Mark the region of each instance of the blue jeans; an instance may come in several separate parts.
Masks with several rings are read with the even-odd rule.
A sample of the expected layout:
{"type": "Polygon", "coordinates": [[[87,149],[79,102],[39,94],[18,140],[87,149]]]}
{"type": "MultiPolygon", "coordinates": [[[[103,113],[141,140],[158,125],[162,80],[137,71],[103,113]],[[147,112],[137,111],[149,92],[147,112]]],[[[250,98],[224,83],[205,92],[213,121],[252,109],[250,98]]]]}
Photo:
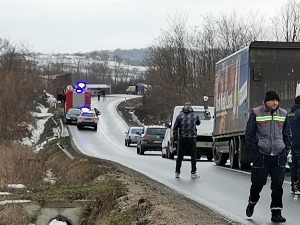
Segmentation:
{"type": "Polygon", "coordinates": [[[272,198],[270,206],[271,210],[275,208],[282,208],[282,201],[283,189],[282,187],[284,179],[285,173],[286,156],[286,152],[282,152],[281,154],[275,156],[271,156],[265,155],[258,153],[255,155],[254,160],[252,167],[251,174],[251,180],[252,184],[250,190],[250,194],[249,201],[254,203],[258,202],[260,197],[260,193],[264,185],[266,184],[268,175],[270,175],[271,179],[271,191],[272,189],[271,198],[272,198]]]}

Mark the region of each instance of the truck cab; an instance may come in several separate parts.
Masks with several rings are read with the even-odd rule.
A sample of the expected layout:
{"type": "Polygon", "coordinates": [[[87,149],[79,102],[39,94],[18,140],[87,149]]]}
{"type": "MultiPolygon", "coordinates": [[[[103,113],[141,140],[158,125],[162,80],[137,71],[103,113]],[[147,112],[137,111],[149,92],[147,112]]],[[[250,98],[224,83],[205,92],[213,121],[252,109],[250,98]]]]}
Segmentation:
{"type": "MultiPolygon", "coordinates": [[[[192,106],[195,113],[199,116],[201,123],[197,128],[197,136],[196,138],[197,142],[196,147],[197,145],[197,159],[200,159],[202,155],[205,155],[210,162],[213,158],[212,146],[213,142],[212,135],[214,124],[214,107],[196,106],[192,106]]],[[[174,159],[174,157],[177,153],[177,142],[174,141],[173,136],[173,130],[175,121],[177,117],[182,111],[183,106],[175,106],[173,113],[172,121],[166,133],[162,146],[163,150],[162,151],[162,157],[165,158],[174,159]]]]}

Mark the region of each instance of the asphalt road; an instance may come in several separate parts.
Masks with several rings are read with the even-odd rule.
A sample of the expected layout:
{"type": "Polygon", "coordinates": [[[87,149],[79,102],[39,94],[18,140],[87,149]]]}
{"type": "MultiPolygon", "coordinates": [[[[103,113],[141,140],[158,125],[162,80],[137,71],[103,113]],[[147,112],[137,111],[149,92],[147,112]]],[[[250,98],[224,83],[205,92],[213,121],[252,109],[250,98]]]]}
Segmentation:
{"type": "MultiPolygon", "coordinates": [[[[175,161],[162,158],[160,152],[146,152],[144,156],[136,154],[136,146],[126,147],[124,141],[125,133],[128,127],[117,112],[116,108],[117,104],[131,97],[127,95],[113,95],[107,97],[106,102],[100,101],[98,102],[96,98],[92,98],[93,106],[100,109],[101,113],[98,125],[98,132],[91,129],[84,129],[79,131],[75,125],[69,126],[74,143],[81,152],[87,155],[114,161],[140,172],[155,180],[196,201],[242,224],[272,224],[270,219],[271,215],[270,210],[270,180],[262,191],[260,200],[256,206],[252,218],[247,218],[245,211],[249,194],[250,184],[250,175],[249,171],[243,171],[233,170],[228,167],[220,167],[204,159],[197,162],[198,174],[202,177],[194,180],[190,178],[190,172],[191,168],[188,156],[182,166],[181,179],[174,179],[175,161]]],[[[289,171],[287,171],[286,180],[284,184],[283,208],[282,215],[287,218],[286,224],[300,224],[300,201],[294,201],[293,197],[290,193],[290,182],[289,171]]]]}

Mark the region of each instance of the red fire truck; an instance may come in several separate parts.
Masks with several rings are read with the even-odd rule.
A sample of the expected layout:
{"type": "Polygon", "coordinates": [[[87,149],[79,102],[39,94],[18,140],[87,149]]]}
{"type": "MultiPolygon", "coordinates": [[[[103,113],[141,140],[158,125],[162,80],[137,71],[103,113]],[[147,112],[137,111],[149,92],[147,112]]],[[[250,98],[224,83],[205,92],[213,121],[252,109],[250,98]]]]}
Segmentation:
{"type": "Polygon", "coordinates": [[[75,89],[72,85],[68,86],[65,95],[66,93],[65,112],[66,112],[71,108],[81,108],[85,107],[86,108],[90,108],[91,106],[91,100],[92,92],[86,89],[86,83],[84,82],[78,82],[75,89]]]}

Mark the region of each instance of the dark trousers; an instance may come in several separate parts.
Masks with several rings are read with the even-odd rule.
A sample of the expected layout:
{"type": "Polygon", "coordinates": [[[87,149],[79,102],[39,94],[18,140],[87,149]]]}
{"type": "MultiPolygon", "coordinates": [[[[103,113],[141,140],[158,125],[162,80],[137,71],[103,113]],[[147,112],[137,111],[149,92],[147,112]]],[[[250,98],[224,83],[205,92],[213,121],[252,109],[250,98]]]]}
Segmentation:
{"type": "Polygon", "coordinates": [[[292,157],[291,174],[291,179],[292,183],[295,182],[299,182],[300,180],[300,148],[296,149],[294,149],[292,147],[292,157]]]}
{"type": "Polygon", "coordinates": [[[284,179],[285,173],[286,155],[285,153],[275,156],[269,156],[258,153],[255,157],[252,167],[251,174],[251,180],[252,184],[250,190],[250,194],[249,201],[254,203],[258,202],[260,197],[260,193],[264,185],[266,184],[268,175],[270,175],[271,179],[271,191],[272,189],[271,198],[271,202],[270,209],[282,209],[283,206],[282,201],[283,189],[282,187],[284,179]]]}
{"type": "Polygon", "coordinates": [[[175,171],[179,173],[180,173],[181,166],[182,164],[183,158],[186,153],[190,153],[191,159],[191,173],[195,173],[197,169],[196,166],[196,138],[184,137],[180,137],[179,140],[177,154],[176,167],[175,171]]]}

